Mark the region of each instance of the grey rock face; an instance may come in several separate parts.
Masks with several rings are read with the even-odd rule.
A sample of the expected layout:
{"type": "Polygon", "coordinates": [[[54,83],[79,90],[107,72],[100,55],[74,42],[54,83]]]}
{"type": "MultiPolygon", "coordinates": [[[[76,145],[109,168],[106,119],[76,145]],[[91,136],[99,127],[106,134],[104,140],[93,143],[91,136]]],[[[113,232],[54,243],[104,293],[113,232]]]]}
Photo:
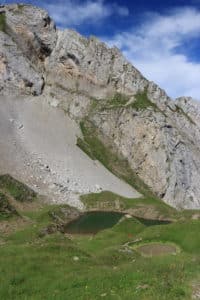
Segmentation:
{"type": "Polygon", "coordinates": [[[106,115],[100,114],[93,115],[91,121],[98,127],[102,134],[108,138],[112,136],[115,147],[128,159],[130,165],[145,182],[166,202],[173,206],[188,208],[199,208],[199,196],[200,191],[199,182],[199,176],[200,164],[198,158],[200,154],[199,148],[190,143],[189,138],[181,134],[180,130],[173,125],[173,121],[159,112],[156,113],[150,109],[139,113],[133,113],[132,109],[121,109],[121,111],[109,112],[111,113],[106,115]]]}
{"type": "Polygon", "coordinates": [[[143,89],[143,86],[148,83],[143,76],[129,63],[125,59],[117,48],[109,48],[103,43],[93,37],[85,38],[76,32],[71,30],[67,30],[58,33],[58,38],[56,46],[49,60],[49,77],[55,84],[55,80],[65,86],[65,88],[77,89],[83,92],[89,93],[90,96],[94,96],[97,98],[102,98],[117,91],[131,94],[135,93],[139,89],[143,89]]]}
{"type": "Polygon", "coordinates": [[[54,23],[43,10],[29,6],[8,5],[0,8],[0,14],[3,10],[6,15],[6,32],[0,32],[0,82],[1,94],[16,90],[20,93],[44,94],[52,106],[64,109],[68,114],[78,122],[85,117],[89,118],[98,129],[101,134],[101,139],[114,145],[117,152],[127,159],[132,169],[166,202],[174,206],[182,208],[200,208],[200,104],[189,98],[180,98],[175,101],[169,98],[167,94],[154,83],[145,79],[140,72],[127,61],[117,48],[109,48],[94,37],[86,38],[71,30],[60,31],[55,29],[54,23]],[[103,103],[112,98],[117,92],[127,96],[129,100],[127,104],[107,109],[103,107],[101,111],[95,110],[91,111],[94,100],[103,103]],[[139,92],[145,92],[150,102],[146,107],[137,107],[133,105],[139,92]]]}
{"type": "Polygon", "coordinates": [[[3,32],[0,32],[0,46],[1,44],[0,51],[0,94],[4,94],[9,93],[9,94],[22,93],[30,93],[36,95],[40,94],[42,90],[43,82],[42,76],[37,72],[35,70],[31,65],[27,58],[23,55],[22,51],[18,48],[16,44],[12,39],[12,38],[3,32]]]}
{"type": "Polygon", "coordinates": [[[179,97],[181,98],[177,98],[175,102],[179,107],[181,107],[185,114],[189,116],[191,118],[198,128],[200,128],[200,102],[191,98],[192,97],[179,97]]]}
{"type": "Polygon", "coordinates": [[[88,114],[92,96],[100,100],[110,97],[117,91],[130,96],[130,101],[134,101],[134,96],[140,91],[146,91],[150,101],[156,105],[157,109],[150,107],[146,109],[136,110],[132,107],[126,107],[112,110],[98,111],[90,115],[90,119],[100,131],[104,142],[108,140],[115,145],[117,151],[127,158],[131,167],[164,201],[176,207],[197,208],[200,204],[199,198],[200,190],[199,182],[200,178],[200,168],[199,159],[200,155],[199,142],[200,134],[198,125],[199,119],[196,107],[192,109],[190,105],[186,105],[183,100],[175,101],[169,98],[165,92],[152,82],[148,82],[122,55],[117,49],[110,49],[104,44],[94,38],[86,39],[70,29],[59,33],[57,44],[49,59],[49,77],[52,85],[56,84],[54,73],[59,74],[59,80],[70,95],[63,104],[74,118],[78,119],[88,114]],[[82,110],[83,114],[77,114],[77,107],[82,110]]]}
{"type": "Polygon", "coordinates": [[[38,8],[34,8],[29,5],[13,5],[0,6],[0,15],[4,16],[5,22],[4,31],[0,31],[0,60],[1,65],[0,88],[5,92],[12,93],[31,93],[35,95],[41,94],[44,84],[43,74],[45,69],[44,64],[46,57],[50,55],[56,43],[57,35],[54,23],[48,15],[46,11],[38,8]]]}
{"type": "Polygon", "coordinates": [[[45,58],[50,55],[52,51],[55,46],[57,37],[55,25],[49,16],[47,12],[39,8],[35,7],[34,8],[30,5],[16,4],[18,5],[11,5],[5,6],[1,8],[0,12],[5,12],[6,18],[6,31],[15,41],[26,57],[30,59],[33,63],[37,64],[39,60],[44,61],[45,58]]]}

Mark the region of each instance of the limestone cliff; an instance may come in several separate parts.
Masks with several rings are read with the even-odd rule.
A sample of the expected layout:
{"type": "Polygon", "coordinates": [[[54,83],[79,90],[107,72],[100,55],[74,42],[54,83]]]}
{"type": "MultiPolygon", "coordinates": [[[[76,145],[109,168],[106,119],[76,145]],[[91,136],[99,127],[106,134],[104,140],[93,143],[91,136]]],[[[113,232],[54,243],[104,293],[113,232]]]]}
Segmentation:
{"type": "Polygon", "coordinates": [[[70,117],[78,122],[85,119],[93,124],[99,133],[99,138],[105,143],[112,146],[119,155],[126,158],[134,172],[162,199],[173,206],[187,208],[200,208],[200,104],[189,98],[180,98],[174,101],[168,97],[166,93],[155,84],[144,78],[141,73],[128,62],[117,48],[109,48],[103,43],[94,37],[86,38],[71,30],[60,31],[56,29],[54,23],[45,11],[28,5],[10,5],[0,7],[0,17],[4,25],[0,32],[0,94],[5,95],[13,94],[20,95],[28,94],[35,95],[43,94],[50,104],[63,109],[70,117]]]}

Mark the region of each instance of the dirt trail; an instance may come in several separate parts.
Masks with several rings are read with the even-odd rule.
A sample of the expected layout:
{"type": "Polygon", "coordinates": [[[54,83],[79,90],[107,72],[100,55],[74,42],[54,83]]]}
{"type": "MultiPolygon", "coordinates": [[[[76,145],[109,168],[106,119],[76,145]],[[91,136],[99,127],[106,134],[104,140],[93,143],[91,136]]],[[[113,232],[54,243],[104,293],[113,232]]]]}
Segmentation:
{"type": "Polygon", "coordinates": [[[81,134],[79,128],[76,123],[69,118],[62,110],[50,106],[45,98],[41,96],[36,98],[18,99],[10,99],[0,98],[0,173],[5,173],[7,172],[33,187],[39,192],[48,196],[54,201],[59,202],[66,202],[75,206],[82,207],[78,196],[81,194],[103,190],[108,190],[126,197],[139,197],[140,195],[131,187],[116,177],[98,162],[92,160],[76,146],[77,137],[81,134]]]}

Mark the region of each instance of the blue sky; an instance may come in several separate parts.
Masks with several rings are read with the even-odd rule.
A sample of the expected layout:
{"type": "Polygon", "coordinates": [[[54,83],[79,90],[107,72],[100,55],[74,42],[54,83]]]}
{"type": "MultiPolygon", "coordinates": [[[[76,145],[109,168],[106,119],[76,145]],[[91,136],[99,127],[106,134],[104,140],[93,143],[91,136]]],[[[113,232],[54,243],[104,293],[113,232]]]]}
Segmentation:
{"type": "MultiPolygon", "coordinates": [[[[71,0],[43,1],[35,0],[27,1],[23,0],[24,3],[30,3],[47,9],[56,22],[57,26],[61,28],[73,28],[86,36],[95,35],[102,39],[111,46],[115,45],[122,50],[125,56],[149,79],[156,82],[173,98],[181,96],[191,96],[200,100],[200,0],[192,0],[188,1],[182,0],[165,0],[167,1],[155,0],[148,1],[140,0],[133,1],[121,0],[111,0],[107,1],[101,0],[71,0]]],[[[14,2],[12,1],[0,1],[4,4],[14,2]]]]}

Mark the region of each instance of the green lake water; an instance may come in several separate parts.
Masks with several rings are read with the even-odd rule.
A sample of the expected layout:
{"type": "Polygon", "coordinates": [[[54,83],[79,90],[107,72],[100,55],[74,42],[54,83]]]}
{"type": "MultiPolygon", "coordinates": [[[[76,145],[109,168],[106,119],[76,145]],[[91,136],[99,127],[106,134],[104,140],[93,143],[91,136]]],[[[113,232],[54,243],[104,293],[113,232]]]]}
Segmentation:
{"type": "Polygon", "coordinates": [[[161,225],[166,225],[171,223],[171,221],[164,220],[148,219],[141,218],[137,217],[135,217],[136,219],[146,226],[161,225]]]}
{"type": "Polygon", "coordinates": [[[72,221],[65,226],[65,231],[66,233],[75,234],[94,234],[102,230],[112,227],[116,224],[117,224],[124,214],[119,212],[113,212],[95,211],[93,212],[87,212],[82,215],[78,218],[72,221]]]}
{"type": "MultiPolygon", "coordinates": [[[[120,212],[104,211],[91,211],[85,213],[81,215],[76,219],[72,221],[65,225],[65,232],[71,234],[95,234],[100,231],[112,227],[119,222],[119,221],[124,215],[125,214],[120,212]]],[[[136,219],[146,226],[161,225],[169,224],[171,222],[167,221],[166,221],[146,219],[135,217],[135,219],[136,219]]]]}

